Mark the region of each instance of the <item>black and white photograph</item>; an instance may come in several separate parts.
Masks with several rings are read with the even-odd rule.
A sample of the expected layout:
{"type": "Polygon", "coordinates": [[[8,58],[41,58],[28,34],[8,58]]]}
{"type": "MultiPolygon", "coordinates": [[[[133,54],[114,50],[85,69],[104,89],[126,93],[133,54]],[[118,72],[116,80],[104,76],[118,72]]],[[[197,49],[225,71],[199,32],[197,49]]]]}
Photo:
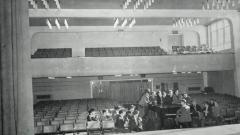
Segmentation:
{"type": "Polygon", "coordinates": [[[0,107],[0,135],[240,135],[240,0],[0,0],[0,107]]]}

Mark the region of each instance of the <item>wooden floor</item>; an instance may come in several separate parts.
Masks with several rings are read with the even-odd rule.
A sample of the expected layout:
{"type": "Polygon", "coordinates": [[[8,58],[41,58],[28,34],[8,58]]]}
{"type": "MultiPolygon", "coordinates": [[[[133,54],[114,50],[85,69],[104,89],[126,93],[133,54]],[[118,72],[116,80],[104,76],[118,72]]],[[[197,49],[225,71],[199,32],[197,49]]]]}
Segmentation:
{"type": "MultiPolygon", "coordinates": [[[[210,127],[197,128],[181,129],[162,130],[154,131],[143,132],[133,133],[126,133],[122,135],[128,135],[126,134],[133,135],[240,135],[240,124],[234,124],[232,125],[226,125],[210,127]]],[[[116,135],[120,135],[122,134],[118,134],[116,135]]]]}

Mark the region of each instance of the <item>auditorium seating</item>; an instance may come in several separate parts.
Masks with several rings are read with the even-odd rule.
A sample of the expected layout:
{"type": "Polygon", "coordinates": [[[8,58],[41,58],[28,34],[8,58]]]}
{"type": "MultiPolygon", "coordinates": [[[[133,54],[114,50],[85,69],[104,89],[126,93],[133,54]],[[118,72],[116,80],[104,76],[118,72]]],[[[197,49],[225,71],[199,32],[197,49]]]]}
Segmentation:
{"type": "MultiPolygon", "coordinates": [[[[108,131],[112,132],[112,129],[114,129],[114,121],[112,120],[95,121],[87,122],[86,118],[88,114],[87,110],[94,107],[100,117],[100,110],[107,109],[111,109],[115,106],[120,104],[116,101],[104,99],[80,99],[78,100],[74,100],[52,101],[42,101],[38,103],[34,106],[34,116],[35,130],[35,134],[56,133],[62,134],[66,133],[83,132],[100,131],[98,132],[108,131]]],[[[223,119],[223,124],[240,123],[240,99],[236,97],[228,95],[212,93],[213,94],[190,94],[191,97],[196,100],[198,104],[202,105],[205,101],[209,101],[210,99],[214,99],[218,102],[221,109],[221,115],[223,119]]],[[[153,121],[148,123],[149,130],[153,130],[157,129],[154,124],[158,123],[156,115],[154,112],[150,111],[149,114],[149,120],[153,121]]],[[[165,129],[173,128],[172,125],[174,125],[174,119],[170,118],[164,120],[165,129]]],[[[206,121],[205,126],[211,126],[216,124],[216,121],[206,121]]]]}
{"type": "Polygon", "coordinates": [[[31,55],[31,58],[63,58],[72,57],[72,48],[52,48],[47,49],[37,49],[36,53],[35,51],[34,54],[31,55]]]}
{"type": "Polygon", "coordinates": [[[201,45],[199,46],[172,46],[172,54],[200,54],[213,53],[213,50],[205,45],[201,45]]]}
{"type": "Polygon", "coordinates": [[[156,56],[165,55],[168,53],[162,49],[162,48],[158,46],[154,46],[152,47],[123,47],[105,48],[85,48],[85,57],[119,57],[136,56],[156,56]]]}
{"type": "Polygon", "coordinates": [[[42,101],[38,103],[34,106],[34,116],[35,134],[59,133],[78,132],[88,132],[96,130],[105,129],[110,129],[114,128],[114,122],[112,121],[103,121],[102,123],[98,122],[87,122],[86,117],[87,119],[88,112],[86,111],[90,108],[94,108],[97,109],[98,114],[101,115],[99,111],[108,108],[108,109],[112,108],[116,105],[119,104],[115,101],[102,99],[85,99],[81,100],[76,100],[54,101],[42,101]]]}
{"type": "Polygon", "coordinates": [[[240,109],[240,99],[236,97],[230,95],[222,94],[213,93],[211,94],[191,94],[190,96],[194,99],[200,104],[201,104],[205,101],[209,101],[210,99],[214,99],[218,102],[221,109],[221,115],[223,118],[223,122],[227,124],[230,123],[235,123],[239,121],[239,119],[240,113],[239,115],[240,109]]]}

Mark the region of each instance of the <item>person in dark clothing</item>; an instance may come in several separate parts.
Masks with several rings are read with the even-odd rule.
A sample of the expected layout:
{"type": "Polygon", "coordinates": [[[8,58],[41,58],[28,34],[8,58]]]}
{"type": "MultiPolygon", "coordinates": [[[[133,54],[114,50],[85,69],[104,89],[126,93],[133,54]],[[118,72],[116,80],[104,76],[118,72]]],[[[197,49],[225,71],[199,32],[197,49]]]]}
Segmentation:
{"type": "Polygon", "coordinates": [[[173,96],[173,100],[172,104],[180,104],[181,98],[180,94],[179,96],[179,91],[177,90],[175,90],[173,96]]]}
{"type": "Polygon", "coordinates": [[[159,91],[157,93],[157,105],[163,105],[163,100],[162,93],[163,92],[159,91]]]}
{"type": "Polygon", "coordinates": [[[140,111],[136,110],[132,113],[134,114],[129,118],[129,127],[130,131],[139,131],[143,130],[142,118],[140,117],[139,116],[139,112],[140,111]]]}
{"type": "Polygon", "coordinates": [[[186,104],[186,100],[184,99],[181,100],[181,105],[182,107],[178,110],[176,114],[176,120],[175,118],[176,122],[176,123],[179,127],[180,125],[180,128],[187,128],[191,126],[191,120],[192,122],[190,111],[190,107],[186,104]]]}
{"type": "Polygon", "coordinates": [[[202,109],[200,106],[200,105],[197,104],[195,100],[193,100],[191,105],[190,106],[190,111],[192,115],[191,114],[192,118],[192,123],[195,128],[195,126],[199,127],[203,124],[201,124],[203,118],[202,109]]]}
{"type": "Polygon", "coordinates": [[[173,91],[171,90],[169,90],[168,94],[164,99],[164,105],[172,105],[173,99],[173,91]]]}
{"type": "Polygon", "coordinates": [[[123,111],[124,110],[120,110],[118,115],[116,117],[115,127],[120,129],[124,129],[125,127],[125,120],[124,115],[125,115],[123,111]]]}
{"type": "Polygon", "coordinates": [[[192,101],[191,97],[185,92],[183,95],[183,99],[185,99],[187,104],[187,105],[191,105],[192,101]]]}
{"type": "Polygon", "coordinates": [[[95,111],[92,107],[88,112],[87,121],[97,121],[98,120],[97,116],[94,111],[95,111]]]}

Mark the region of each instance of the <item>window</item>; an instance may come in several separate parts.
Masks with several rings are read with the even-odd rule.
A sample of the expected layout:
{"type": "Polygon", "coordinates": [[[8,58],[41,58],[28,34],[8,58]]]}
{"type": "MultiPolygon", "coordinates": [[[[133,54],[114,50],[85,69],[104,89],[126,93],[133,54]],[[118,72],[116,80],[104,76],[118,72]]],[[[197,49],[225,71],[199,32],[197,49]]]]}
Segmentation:
{"type": "Polygon", "coordinates": [[[208,26],[208,39],[209,45],[213,50],[218,51],[229,49],[231,49],[231,31],[229,21],[225,19],[218,21],[213,23],[209,25],[208,26]]]}

